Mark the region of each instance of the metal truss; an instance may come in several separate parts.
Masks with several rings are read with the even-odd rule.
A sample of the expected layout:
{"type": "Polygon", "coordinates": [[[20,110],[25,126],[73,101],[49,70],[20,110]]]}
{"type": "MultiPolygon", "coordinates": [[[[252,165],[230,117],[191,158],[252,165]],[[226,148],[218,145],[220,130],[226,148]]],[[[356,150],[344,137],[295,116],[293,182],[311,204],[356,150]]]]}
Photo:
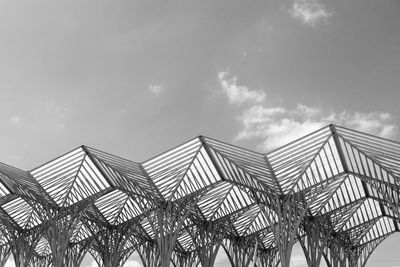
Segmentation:
{"type": "Polygon", "coordinates": [[[267,153],[260,153],[202,136],[197,137],[143,162],[135,162],[86,146],[81,146],[30,171],[25,171],[0,163],[0,267],[4,265],[11,254],[17,267],[43,266],[66,267],[79,266],[87,253],[91,254],[101,267],[121,267],[131,254],[137,251],[145,267],[194,266],[213,267],[218,250],[224,249],[232,266],[289,266],[292,248],[297,241],[301,244],[309,266],[319,266],[323,259],[328,266],[364,266],[373,251],[388,236],[399,231],[400,215],[400,143],[334,125],[330,125],[267,153]]]}

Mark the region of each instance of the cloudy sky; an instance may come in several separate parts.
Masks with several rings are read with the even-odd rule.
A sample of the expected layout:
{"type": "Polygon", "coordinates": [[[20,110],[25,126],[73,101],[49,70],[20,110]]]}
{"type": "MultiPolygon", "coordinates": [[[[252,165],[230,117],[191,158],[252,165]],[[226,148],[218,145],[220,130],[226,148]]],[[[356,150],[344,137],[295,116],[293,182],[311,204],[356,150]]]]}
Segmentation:
{"type": "MultiPolygon", "coordinates": [[[[226,0],[214,1],[137,1],[127,0],[105,1],[98,0],[74,1],[24,1],[0,0],[0,131],[0,161],[28,170],[71,149],[84,144],[137,161],[142,161],[188,139],[201,134],[260,151],[265,152],[327,124],[331,122],[390,138],[399,141],[400,113],[398,101],[400,96],[400,2],[396,0],[348,0],[327,1],[317,0],[257,1],[226,0]]],[[[370,266],[400,266],[400,257],[393,246],[400,238],[394,235],[372,256],[370,266]]],[[[303,260],[295,252],[295,266],[304,266],[303,260]]],[[[222,257],[218,266],[228,266],[222,257]]]]}

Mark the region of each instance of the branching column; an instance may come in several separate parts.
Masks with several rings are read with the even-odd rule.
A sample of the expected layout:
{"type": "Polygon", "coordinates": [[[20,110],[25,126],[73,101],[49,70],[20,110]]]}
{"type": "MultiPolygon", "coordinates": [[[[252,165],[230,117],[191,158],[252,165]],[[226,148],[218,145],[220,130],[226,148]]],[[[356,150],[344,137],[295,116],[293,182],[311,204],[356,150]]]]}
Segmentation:
{"type": "Polygon", "coordinates": [[[268,198],[265,202],[260,205],[265,214],[268,221],[272,229],[275,239],[282,267],[290,267],[290,260],[293,246],[296,240],[296,236],[300,225],[306,212],[307,207],[303,207],[303,202],[300,197],[294,195],[288,196],[276,195],[268,198]]]}
{"type": "Polygon", "coordinates": [[[194,267],[198,266],[200,262],[199,261],[197,256],[196,253],[192,252],[175,251],[173,252],[172,261],[175,267],[194,267]]]}
{"type": "Polygon", "coordinates": [[[255,266],[260,267],[277,267],[280,262],[280,258],[277,249],[259,249],[257,252],[257,257],[255,262],[255,266]]]}
{"type": "Polygon", "coordinates": [[[194,227],[189,231],[196,249],[199,259],[201,263],[202,267],[209,267],[213,266],[219,249],[222,242],[227,232],[228,226],[229,221],[221,222],[214,222],[200,221],[202,222],[197,222],[196,227],[194,227]]]}
{"type": "Polygon", "coordinates": [[[64,267],[73,267],[80,266],[87,252],[88,246],[90,242],[89,240],[85,240],[80,243],[76,244],[72,243],[69,244],[67,249],[65,258],[64,263],[64,267]]]}
{"type": "Polygon", "coordinates": [[[239,267],[248,267],[253,261],[257,255],[258,243],[251,244],[243,237],[233,237],[225,240],[223,246],[230,259],[232,266],[239,267]]]}
{"type": "MultiPolygon", "coordinates": [[[[29,265],[31,267],[48,267],[52,266],[52,261],[51,256],[34,256],[29,265]]],[[[76,266],[78,266],[77,264],[76,266]]]]}
{"type": "Polygon", "coordinates": [[[308,267],[316,267],[320,266],[320,264],[324,250],[327,246],[328,239],[331,237],[332,228],[329,222],[328,218],[316,217],[309,216],[304,219],[303,224],[303,230],[305,235],[299,238],[299,242],[302,248],[307,261],[308,267]]]}
{"type": "Polygon", "coordinates": [[[39,232],[31,231],[33,232],[14,230],[16,231],[11,231],[12,233],[11,249],[16,267],[25,267],[29,266],[31,260],[34,255],[34,251],[37,244],[40,238],[39,232]]]}
{"type": "Polygon", "coordinates": [[[160,266],[160,258],[159,251],[157,247],[157,244],[152,241],[148,241],[143,243],[139,246],[139,247],[137,251],[142,261],[144,267],[156,267],[160,266]]]}
{"type": "Polygon", "coordinates": [[[328,266],[331,267],[344,267],[348,266],[350,267],[357,266],[357,259],[356,254],[352,251],[351,244],[348,237],[340,233],[332,233],[328,243],[327,249],[330,249],[324,256],[328,266]]]}
{"type": "Polygon", "coordinates": [[[11,254],[11,246],[10,248],[9,244],[4,244],[0,246],[0,267],[4,267],[8,259],[11,254]]]}
{"type": "Polygon", "coordinates": [[[84,200],[83,202],[74,206],[66,207],[53,208],[49,207],[40,207],[43,209],[42,220],[46,222],[46,225],[44,233],[50,245],[52,251],[54,267],[61,267],[68,266],[69,262],[69,256],[67,252],[70,242],[70,240],[73,235],[79,221],[85,210],[88,205],[84,200]]]}
{"type": "Polygon", "coordinates": [[[169,267],[173,251],[178,237],[182,228],[183,224],[196,201],[198,197],[194,197],[189,199],[183,199],[175,201],[168,201],[157,203],[157,207],[154,212],[149,214],[148,219],[156,239],[158,251],[159,251],[160,267],[169,267]]]}
{"type": "Polygon", "coordinates": [[[129,239],[130,231],[134,226],[126,223],[126,224],[122,226],[102,225],[95,225],[93,223],[86,224],[91,231],[93,236],[93,249],[97,251],[101,259],[102,264],[99,266],[110,267],[118,267],[123,266],[129,256],[134,250],[134,248],[126,248],[125,245],[129,239]]]}

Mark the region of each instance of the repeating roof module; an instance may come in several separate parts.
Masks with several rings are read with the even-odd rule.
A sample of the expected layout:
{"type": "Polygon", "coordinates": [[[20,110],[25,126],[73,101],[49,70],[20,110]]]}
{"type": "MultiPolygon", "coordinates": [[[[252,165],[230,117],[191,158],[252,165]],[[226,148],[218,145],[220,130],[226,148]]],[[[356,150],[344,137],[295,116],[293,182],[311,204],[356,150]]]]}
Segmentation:
{"type": "Polygon", "coordinates": [[[388,236],[399,230],[400,143],[335,125],[330,125],[268,153],[260,153],[202,136],[197,137],[141,163],[128,160],[93,148],[81,146],[30,171],[25,171],[0,163],[0,246],[17,244],[15,232],[29,234],[36,233],[32,257],[54,259],[59,255],[52,250],[54,236],[50,237],[46,229],[71,221],[66,235],[70,246],[80,244],[80,250],[89,252],[105,266],[115,259],[102,247],[107,241],[107,246],[117,246],[126,254],[118,260],[126,259],[133,251],[148,251],[142,255],[142,260],[151,259],[146,253],[157,247],[165,246],[163,239],[169,231],[177,231],[171,237],[173,256],[181,259],[184,253],[194,254],[204,266],[202,252],[208,244],[199,244],[198,236],[223,246],[227,252],[232,251],[237,241],[261,251],[279,253],[280,243],[275,231],[286,202],[293,211],[294,221],[299,220],[299,227],[295,228],[297,241],[308,235],[306,228],[307,222],[321,222],[330,233],[328,247],[337,242],[358,251],[358,259],[362,265],[374,248],[388,236]],[[97,235],[117,236],[111,241],[97,235]]]}

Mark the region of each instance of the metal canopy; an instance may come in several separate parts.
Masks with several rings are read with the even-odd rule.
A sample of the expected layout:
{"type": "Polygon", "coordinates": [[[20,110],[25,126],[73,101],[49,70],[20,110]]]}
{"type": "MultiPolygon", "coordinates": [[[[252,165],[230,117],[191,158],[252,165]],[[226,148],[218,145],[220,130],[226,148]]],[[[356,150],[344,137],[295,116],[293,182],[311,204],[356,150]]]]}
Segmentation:
{"type": "Polygon", "coordinates": [[[323,250],[330,249],[331,261],[335,261],[334,252],[341,250],[350,263],[357,254],[360,262],[365,261],[379,243],[392,233],[399,231],[400,143],[334,125],[330,125],[268,153],[260,153],[202,136],[197,137],[143,162],[135,162],[89,147],[81,146],[28,172],[0,163],[0,212],[1,246],[20,244],[20,235],[12,237],[10,229],[15,229],[26,234],[25,240],[32,240],[34,254],[32,260],[44,258],[55,263],[57,256],[46,233],[59,220],[65,224],[71,217],[70,232],[61,238],[65,238],[69,253],[91,253],[104,265],[120,262],[136,249],[144,260],[155,262],[163,252],[156,246],[172,246],[175,254],[172,258],[180,262],[202,262],[206,249],[214,249],[224,240],[225,251],[235,253],[235,259],[246,258],[246,262],[251,262],[249,252],[260,259],[270,257],[273,262],[279,261],[279,248],[282,244],[276,233],[276,224],[284,212],[291,212],[287,220],[296,222],[288,234],[296,235],[296,240],[318,238],[323,250]],[[180,229],[179,233],[167,243],[157,242],[170,234],[168,229],[180,229]],[[198,232],[217,243],[211,246],[198,243],[198,232]],[[53,217],[42,216],[47,204],[59,212],[53,217]],[[323,228],[314,237],[307,231],[310,223],[323,228]],[[174,219],[167,212],[182,212],[184,217],[174,219]],[[162,223],[156,224],[157,218],[169,220],[164,228],[162,223]],[[247,257],[238,256],[238,251],[247,257]]]}

